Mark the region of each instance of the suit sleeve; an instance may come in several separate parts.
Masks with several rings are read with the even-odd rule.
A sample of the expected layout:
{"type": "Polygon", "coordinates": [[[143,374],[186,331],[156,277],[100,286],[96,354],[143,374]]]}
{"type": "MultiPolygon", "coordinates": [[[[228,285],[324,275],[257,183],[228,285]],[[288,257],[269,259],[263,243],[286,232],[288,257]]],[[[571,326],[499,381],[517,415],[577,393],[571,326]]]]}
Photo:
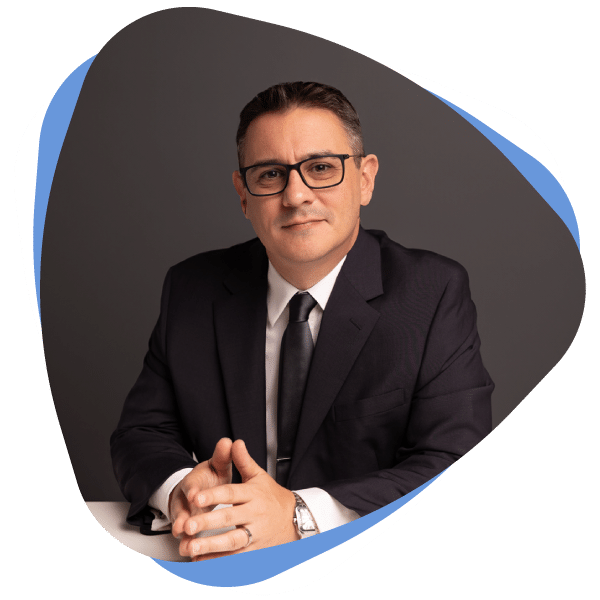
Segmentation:
{"type": "Polygon", "coordinates": [[[131,505],[127,520],[128,524],[140,526],[142,533],[149,533],[153,517],[147,505],[149,498],[170,475],[183,468],[195,466],[190,443],[186,438],[180,418],[174,391],[167,363],[166,323],[168,318],[171,275],[169,270],[163,287],[160,317],[151,335],[141,374],[126,399],[119,423],[110,440],[113,467],[120,489],[131,505]]]}
{"type": "Polygon", "coordinates": [[[470,296],[467,272],[457,264],[442,293],[431,321],[412,398],[406,431],[399,437],[395,457],[397,463],[392,467],[354,478],[331,482],[322,487],[342,504],[363,516],[404,496],[440,473],[472,448],[491,431],[491,396],[494,385],[483,365],[480,353],[480,343],[476,323],[476,310],[470,296]]]}

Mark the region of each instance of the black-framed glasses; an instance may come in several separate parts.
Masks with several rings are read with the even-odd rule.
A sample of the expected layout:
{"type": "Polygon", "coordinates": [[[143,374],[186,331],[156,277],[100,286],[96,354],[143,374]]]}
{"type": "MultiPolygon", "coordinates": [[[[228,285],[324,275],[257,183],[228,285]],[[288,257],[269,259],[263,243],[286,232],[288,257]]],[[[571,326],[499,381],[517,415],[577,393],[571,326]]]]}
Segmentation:
{"type": "Polygon", "coordinates": [[[345,161],[350,158],[364,157],[364,155],[332,154],[311,157],[292,165],[275,163],[261,163],[239,169],[249,193],[254,196],[267,196],[279,194],[286,188],[292,169],[297,171],[305,185],[311,189],[321,189],[333,187],[342,183],[345,173],[345,161]]]}

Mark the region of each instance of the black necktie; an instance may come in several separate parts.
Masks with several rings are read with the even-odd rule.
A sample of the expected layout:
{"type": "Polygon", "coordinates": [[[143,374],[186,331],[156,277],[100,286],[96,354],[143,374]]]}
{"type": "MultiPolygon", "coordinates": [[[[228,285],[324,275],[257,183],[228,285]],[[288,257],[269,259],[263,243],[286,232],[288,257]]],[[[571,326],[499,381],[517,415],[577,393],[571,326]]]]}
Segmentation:
{"type": "Polygon", "coordinates": [[[278,395],[277,434],[277,455],[276,482],[285,487],[287,483],[292,454],[296,436],[305,388],[313,350],[313,341],[308,322],[308,316],[318,302],[308,293],[296,293],[289,302],[289,322],[282,338],[280,360],[278,395]]]}

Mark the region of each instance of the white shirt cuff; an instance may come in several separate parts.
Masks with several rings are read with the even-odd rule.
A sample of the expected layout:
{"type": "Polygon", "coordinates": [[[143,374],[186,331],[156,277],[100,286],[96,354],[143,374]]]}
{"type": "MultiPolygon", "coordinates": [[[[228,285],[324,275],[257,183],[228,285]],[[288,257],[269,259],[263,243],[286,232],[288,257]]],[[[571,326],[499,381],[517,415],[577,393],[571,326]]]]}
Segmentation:
{"type": "Polygon", "coordinates": [[[320,532],[323,532],[345,524],[359,518],[359,515],[354,511],[345,507],[325,491],[319,488],[309,488],[295,491],[302,499],[309,508],[318,527],[320,532]]]}
{"type": "Polygon", "coordinates": [[[170,516],[168,511],[169,499],[170,494],[174,488],[188,473],[192,471],[192,468],[184,468],[174,473],[159,487],[149,499],[148,504],[153,510],[155,517],[152,523],[151,530],[157,531],[169,529],[171,524],[170,516]]]}

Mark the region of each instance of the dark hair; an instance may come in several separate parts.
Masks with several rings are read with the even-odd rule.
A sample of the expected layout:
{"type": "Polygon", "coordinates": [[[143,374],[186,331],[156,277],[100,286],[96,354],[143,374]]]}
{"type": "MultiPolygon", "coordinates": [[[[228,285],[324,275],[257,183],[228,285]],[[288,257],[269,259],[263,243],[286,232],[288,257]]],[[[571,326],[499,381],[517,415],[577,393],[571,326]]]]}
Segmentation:
{"type": "MultiPolygon", "coordinates": [[[[319,108],[331,111],[339,118],[346,132],[353,154],[363,156],[364,152],[361,127],[358,114],[347,98],[336,88],[323,84],[312,82],[287,82],[272,86],[256,95],[243,109],[240,114],[240,120],[236,137],[238,159],[240,166],[247,129],[253,120],[266,113],[277,112],[299,107],[312,108],[319,108]]],[[[355,158],[356,166],[360,166],[361,158],[355,158]]]]}

